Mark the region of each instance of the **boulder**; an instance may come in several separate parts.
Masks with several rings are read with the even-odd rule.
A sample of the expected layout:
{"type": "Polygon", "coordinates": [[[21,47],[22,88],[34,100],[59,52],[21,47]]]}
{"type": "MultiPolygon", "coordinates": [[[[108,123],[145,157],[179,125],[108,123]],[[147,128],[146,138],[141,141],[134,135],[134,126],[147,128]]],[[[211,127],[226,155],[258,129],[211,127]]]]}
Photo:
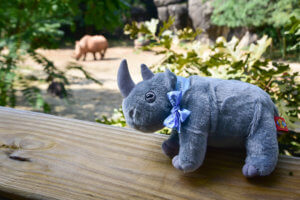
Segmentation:
{"type": "Polygon", "coordinates": [[[200,39],[205,42],[211,43],[215,41],[217,37],[221,36],[225,36],[226,37],[229,31],[229,28],[225,27],[216,26],[212,24],[210,19],[213,11],[213,8],[211,4],[212,0],[203,1],[201,0],[189,0],[188,3],[188,15],[192,22],[193,28],[196,29],[202,29],[203,33],[201,34],[200,39]]]}
{"type": "Polygon", "coordinates": [[[182,3],[180,4],[176,4],[168,5],[168,12],[169,16],[175,17],[174,18],[174,27],[177,29],[182,29],[187,26],[188,20],[188,14],[187,5],[186,3],[182,3]]]}
{"type": "Polygon", "coordinates": [[[138,22],[151,20],[151,18],[157,18],[157,10],[156,5],[155,5],[153,0],[139,0],[140,3],[139,4],[135,4],[130,7],[130,18],[126,18],[127,22],[125,23],[129,23],[132,21],[136,21],[138,22]]]}
{"type": "Polygon", "coordinates": [[[166,21],[170,18],[168,17],[174,17],[175,21],[173,27],[173,28],[177,29],[181,29],[187,26],[188,22],[188,16],[187,5],[186,0],[164,0],[166,1],[160,0],[154,0],[155,5],[157,6],[158,16],[161,22],[162,21],[166,21]]]}
{"type": "Polygon", "coordinates": [[[189,0],[188,3],[188,14],[192,21],[193,27],[196,28],[200,28],[204,30],[205,30],[209,29],[212,25],[210,21],[210,17],[211,17],[213,11],[213,7],[211,5],[211,1],[193,0],[189,0]]]}
{"type": "Polygon", "coordinates": [[[236,38],[240,39],[245,35],[248,30],[246,27],[239,27],[235,28],[230,28],[230,30],[227,36],[227,39],[228,41],[232,39],[233,36],[238,37],[236,38]]]}
{"type": "Polygon", "coordinates": [[[132,8],[131,6],[130,12],[131,20],[139,22],[144,21],[152,19],[148,17],[148,13],[147,12],[144,8],[138,7],[133,6],[132,8]]]}
{"type": "Polygon", "coordinates": [[[158,17],[160,21],[167,21],[169,17],[168,7],[166,6],[162,7],[158,7],[157,9],[158,13],[158,17]]]}
{"type": "Polygon", "coordinates": [[[188,0],[154,0],[154,2],[157,7],[166,6],[167,6],[171,4],[175,4],[185,2],[188,0]]]}

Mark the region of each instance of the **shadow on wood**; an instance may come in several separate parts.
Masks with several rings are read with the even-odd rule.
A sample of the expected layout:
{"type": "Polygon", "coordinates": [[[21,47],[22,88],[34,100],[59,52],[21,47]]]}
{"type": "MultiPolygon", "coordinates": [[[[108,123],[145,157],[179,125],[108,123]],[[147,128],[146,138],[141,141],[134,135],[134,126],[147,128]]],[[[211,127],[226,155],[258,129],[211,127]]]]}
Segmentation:
{"type": "Polygon", "coordinates": [[[240,150],[226,150],[209,148],[203,167],[193,173],[185,174],[173,168],[169,159],[161,153],[161,143],[167,137],[156,134],[144,134],[132,130],[108,126],[100,124],[64,118],[38,113],[23,111],[0,107],[0,195],[13,199],[148,199],[295,199],[299,199],[300,178],[299,173],[300,159],[281,156],[275,172],[271,176],[252,179],[246,179],[241,172],[245,153],[240,150]]]}

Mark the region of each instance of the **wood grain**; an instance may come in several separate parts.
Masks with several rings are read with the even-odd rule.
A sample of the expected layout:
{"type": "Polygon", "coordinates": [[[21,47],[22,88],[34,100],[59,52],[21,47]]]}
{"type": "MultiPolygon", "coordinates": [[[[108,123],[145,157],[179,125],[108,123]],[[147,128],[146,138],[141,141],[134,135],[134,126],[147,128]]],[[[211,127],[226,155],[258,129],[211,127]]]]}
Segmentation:
{"type": "Polygon", "coordinates": [[[242,176],[241,169],[243,165],[244,153],[239,150],[231,150],[209,149],[203,166],[194,173],[185,174],[173,168],[169,159],[163,155],[160,147],[162,142],[167,137],[156,134],[144,134],[128,129],[114,127],[88,122],[52,116],[43,114],[0,107],[0,195],[13,199],[146,199],[264,199],[300,199],[300,159],[281,156],[277,168],[271,176],[253,179],[247,179],[242,176]]]}

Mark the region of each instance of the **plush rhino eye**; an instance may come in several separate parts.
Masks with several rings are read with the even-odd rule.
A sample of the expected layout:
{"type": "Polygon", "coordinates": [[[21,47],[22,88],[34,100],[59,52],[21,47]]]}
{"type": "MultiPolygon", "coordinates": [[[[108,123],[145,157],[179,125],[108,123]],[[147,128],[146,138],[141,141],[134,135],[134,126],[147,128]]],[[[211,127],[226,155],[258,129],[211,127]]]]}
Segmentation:
{"type": "Polygon", "coordinates": [[[149,103],[153,103],[155,101],[156,97],[155,93],[151,91],[150,91],[146,93],[145,96],[145,100],[149,103]]]}

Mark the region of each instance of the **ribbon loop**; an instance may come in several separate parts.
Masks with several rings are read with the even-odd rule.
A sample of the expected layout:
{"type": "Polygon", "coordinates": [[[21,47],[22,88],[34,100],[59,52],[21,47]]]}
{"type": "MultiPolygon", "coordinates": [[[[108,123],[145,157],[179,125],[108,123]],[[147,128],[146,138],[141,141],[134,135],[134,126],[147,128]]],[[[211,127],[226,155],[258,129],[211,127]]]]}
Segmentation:
{"type": "Polygon", "coordinates": [[[174,128],[176,128],[179,133],[180,131],[181,123],[185,121],[190,114],[191,113],[189,110],[185,109],[180,109],[180,102],[182,98],[182,91],[172,91],[167,93],[168,98],[170,102],[173,107],[171,111],[171,114],[164,120],[164,124],[165,126],[173,129],[174,128]]]}

